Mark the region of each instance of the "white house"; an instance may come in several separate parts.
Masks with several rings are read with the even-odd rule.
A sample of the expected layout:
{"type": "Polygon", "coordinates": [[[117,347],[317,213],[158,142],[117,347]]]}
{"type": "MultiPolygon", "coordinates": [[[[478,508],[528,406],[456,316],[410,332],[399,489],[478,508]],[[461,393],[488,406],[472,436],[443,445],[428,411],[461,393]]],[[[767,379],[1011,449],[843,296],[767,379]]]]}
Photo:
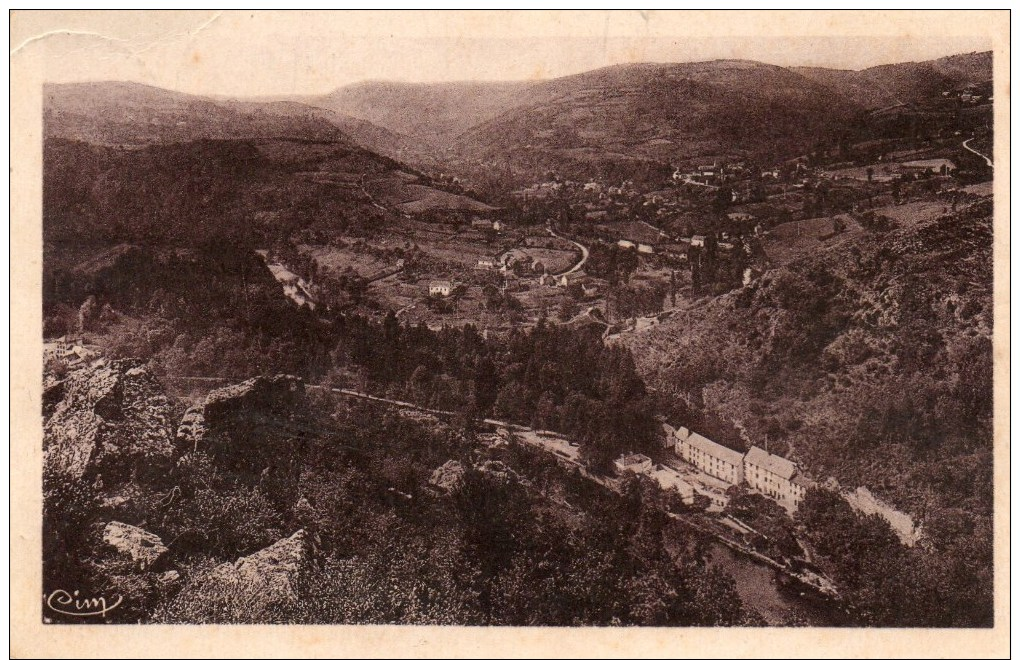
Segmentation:
{"type": "Polygon", "coordinates": [[[437,280],[429,283],[429,296],[440,296],[445,297],[450,295],[452,291],[452,284],[450,281],[442,280],[437,280]]]}

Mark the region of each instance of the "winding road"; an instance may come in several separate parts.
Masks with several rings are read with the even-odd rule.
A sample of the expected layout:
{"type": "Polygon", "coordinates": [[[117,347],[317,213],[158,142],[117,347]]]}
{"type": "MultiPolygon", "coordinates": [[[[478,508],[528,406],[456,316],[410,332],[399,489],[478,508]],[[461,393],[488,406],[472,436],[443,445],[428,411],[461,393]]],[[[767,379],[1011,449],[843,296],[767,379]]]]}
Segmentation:
{"type": "Polygon", "coordinates": [[[589,251],[587,247],[575,241],[556,234],[552,228],[547,228],[548,233],[552,236],[562,240],[566,240],[579,248],[582,254],[581,260],[570,269],[562,273],[558,273],[557,276],[573,274],[581,269],[589,258],[589,251]]]}
{"type": "Polygon", "coordinates": [[[972,141],[975,138],[971,138],[962,142],[963,148],[972,153],[984,159],[988,166],[994,168],[992,160],[987,156],[970,147],[968,143],[972,141]]]}

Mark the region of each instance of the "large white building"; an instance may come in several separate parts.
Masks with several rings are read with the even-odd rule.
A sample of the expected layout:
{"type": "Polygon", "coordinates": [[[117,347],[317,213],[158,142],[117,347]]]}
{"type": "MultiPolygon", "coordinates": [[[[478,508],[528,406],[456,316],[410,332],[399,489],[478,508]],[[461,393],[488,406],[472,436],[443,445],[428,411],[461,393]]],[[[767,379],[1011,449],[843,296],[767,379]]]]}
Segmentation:
{"type": "MultiPolygon", "coordinates": [[[[803,500],[807,490],[815,484],[799,472],[796,464],[782,457],[771,454],[753,445],[746,454],[727,448],[681,426],[672,433],[673,438],[665,440],[666,447],[672,447],[678,456],[704,473],[734,485],[745,483],[751,488],[762,494],[775,500],[788,510],[795,510],[803,500]]],[[[669,426],[664,424],[662,429],[667,430],[669,426]]]]}
{"type": "Polygon", "coordinates": [[[757,447],[751,447],[744,458],[744,474],[749,486],[767,496],[789,505],[797,506],[803,498],[806,490],[802,484],[794,481],[797,471],[797,465],[784,458],[769,453],[757,447]]]}
{"type": "Polygon", "coordinates": [[[697,433],[692,433],[684,427],[676,430],[675,452],[684,460],[709,475],[735,485],[740,484],[743,480],[743,454],[711,441],[697,433]]]}

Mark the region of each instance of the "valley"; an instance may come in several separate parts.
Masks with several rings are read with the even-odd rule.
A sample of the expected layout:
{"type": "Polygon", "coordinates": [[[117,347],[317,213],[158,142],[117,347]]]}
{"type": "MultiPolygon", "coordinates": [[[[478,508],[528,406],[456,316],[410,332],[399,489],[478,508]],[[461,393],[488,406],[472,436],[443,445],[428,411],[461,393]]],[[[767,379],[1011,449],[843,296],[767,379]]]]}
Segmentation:
{"type": "Polygon", "coordinates": [[[782,67],[742,60],[622,65],[535,83],[359,83],[326,95],[233,100],[199,97],[127,82],[47,85],[44,112],[43,234],[44,400],[48,542],[73,550],[45,564],[46,584],[129,585],[136,602],[116,622],[265,622],[535,625],[821,625],[983,627],[992,624],[992,197],[990,52],[855,71],[782,67]],[[765,487],[750,477],[723,479],[676,448],[679,428],[710,443],[719,456],[764,454],[791,472],[765,487]],[[139,569],[107,537],[155,534],[166,553],[139,569]],[[294,575],[229,576],[289,552],[294,575]],[[262,588],[270,595],[263,609],[245,605],[262,588]]]}

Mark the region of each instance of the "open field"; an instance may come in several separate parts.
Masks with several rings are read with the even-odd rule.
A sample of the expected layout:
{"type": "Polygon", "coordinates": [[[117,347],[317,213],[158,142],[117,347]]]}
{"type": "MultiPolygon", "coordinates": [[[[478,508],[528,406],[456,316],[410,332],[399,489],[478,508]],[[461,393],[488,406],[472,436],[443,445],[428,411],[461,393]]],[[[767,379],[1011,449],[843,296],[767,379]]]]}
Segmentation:
{"type": "Polygon", "coordinates": [[[598,227],[611,234],[620,238],[634,242],[656,245],[664,240],[660,233],[651,227],[643,223],[636,221],[627,221],[625,222],[611,222],[598,224],[598,227]]]}
{"type": "Polygon", "coordinates": [[[320,269],[324,269],[331,272],[340,273],[350,268],[362,277],[371,277],[380,271],[393,266],[394,262],[377,258],[370,254],[357,252],[353,249],[327,245],[299,245],[298,250],[313,257],[318,264],[320,269]]]}
{"type": "Polygon", "coordinates": [[[495,210],[496,208],[462,195],[458,195],[408,181],[408,176],[394,176],[387,174],[366,179],[365,186],[367,192],[380,203],[408,214],[418,214],[430,211],[462,211],[483,213],[495,210]]]}

